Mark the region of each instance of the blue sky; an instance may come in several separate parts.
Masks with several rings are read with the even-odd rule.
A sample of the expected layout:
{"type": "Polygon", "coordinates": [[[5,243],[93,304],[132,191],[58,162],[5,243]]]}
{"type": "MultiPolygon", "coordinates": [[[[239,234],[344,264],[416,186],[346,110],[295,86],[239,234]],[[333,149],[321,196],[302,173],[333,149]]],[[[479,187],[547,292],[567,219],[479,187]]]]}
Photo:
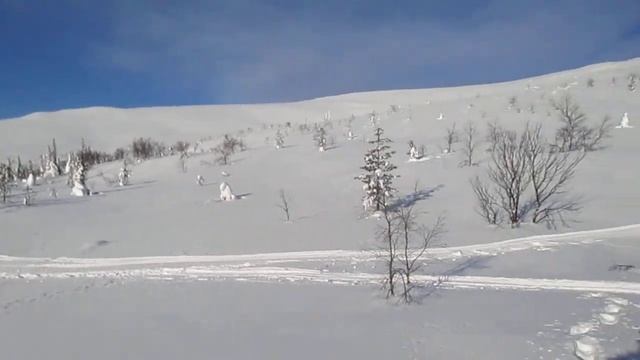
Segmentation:
{"type": "Polygon", "coordinates": [[[135,107],[139,106],[287,101],[365,90],[446,86],[509,80],[611,60],[621,60],[640,56],[640,0],[570,1],[471,0],[467,1],[300,0],[156,1],[117,0],[0,0],[0,119],[34,112],[93,106],[135,107]]]}

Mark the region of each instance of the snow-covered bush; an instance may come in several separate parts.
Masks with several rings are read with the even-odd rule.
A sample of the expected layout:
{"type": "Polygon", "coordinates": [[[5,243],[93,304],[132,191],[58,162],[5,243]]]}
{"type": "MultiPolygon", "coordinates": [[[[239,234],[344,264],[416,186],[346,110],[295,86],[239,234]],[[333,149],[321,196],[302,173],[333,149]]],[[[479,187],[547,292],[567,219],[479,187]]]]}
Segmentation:
{"type": "Polygon", "coordinates": [[[231,201],[236,199],[236,197],[233,193],[230,186],[225,182],[222,182],[219,187],[220,191],[220,200],[225,201],[231,201]]]}
{"type": "Polygon", "coordinates": [[[424,156],[424,149],[423,151],[419,151],[412,139],[409,142],[409,150],[407,154],[408,156],[409,154],[409,159],[410,161],[414,161],[420,159],[424,156]]]}

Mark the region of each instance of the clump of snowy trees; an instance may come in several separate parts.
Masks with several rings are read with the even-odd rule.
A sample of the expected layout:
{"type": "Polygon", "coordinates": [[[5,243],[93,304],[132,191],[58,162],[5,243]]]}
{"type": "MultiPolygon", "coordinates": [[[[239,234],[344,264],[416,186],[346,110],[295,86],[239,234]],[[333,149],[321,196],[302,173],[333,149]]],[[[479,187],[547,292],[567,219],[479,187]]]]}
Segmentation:
{"type": "Polygon", "coordinates": [[[217,155],[216,160],[219,163],[226,166],[229,162],[229,158],[234,154],[239,151],[244,151],[246,148],[246,146],[242,140],[227,134],[223,138],[222,142],[212,150],[217,155]]]}

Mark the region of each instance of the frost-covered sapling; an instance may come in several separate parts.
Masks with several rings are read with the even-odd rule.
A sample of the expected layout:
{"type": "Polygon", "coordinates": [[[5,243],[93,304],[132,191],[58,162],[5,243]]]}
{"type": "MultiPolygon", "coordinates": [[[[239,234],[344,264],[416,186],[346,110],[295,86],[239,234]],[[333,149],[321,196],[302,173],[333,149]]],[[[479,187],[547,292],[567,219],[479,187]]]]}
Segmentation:
{"type": "Polygon", "coordinates": [[[123,161],[123,166],[122,166],[118,175],[119,186],[124,186],[128,185],[130,176],[130,170],[128,169],[126,160],[123,161]]]}
{"type": "Polygon", "coordinates": [[[279,202],[276,206],[281,209],[283,212],[285,216],[286,222],[290,222],[290,211],[289,200],[284,189],[280,189],[279,194],[279,202]]]}

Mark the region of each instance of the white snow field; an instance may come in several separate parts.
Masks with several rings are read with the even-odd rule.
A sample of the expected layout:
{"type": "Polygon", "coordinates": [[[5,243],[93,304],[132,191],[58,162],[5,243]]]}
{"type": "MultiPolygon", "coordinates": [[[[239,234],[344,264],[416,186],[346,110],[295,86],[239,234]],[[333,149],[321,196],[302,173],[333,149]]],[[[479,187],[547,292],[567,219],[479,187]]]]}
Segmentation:
{"type": "Polygon", "coordinates": [[[38,159],[55,137],[61,158],[80,147],[81,138],[94,149],[110,152],[129,145],[134,137],[149,137],[169,145],[180,139],[199,146],[182,167],[178,155],[128,163],[129,175],[127,186],[117,184],[122,162],[105,163],[89,169],[87,185],[92,196],[72,197],[66,176],[35,180],[32,206],[23,206],[24,184],[14,186],[6,204],[0,203],[0,355],[2,359],[571,359],[638,359],[640,354],[640,92],[627,89],[627,75],[640,72],[640,58],[505,83],[438,89],[385,91],[341,95],[293,103],[128,109],[94,108],[41,113],[0,121],[0,158],[38,159]],[[510,129],[522,129],[529,122],[541,122],[549,138],[560,125],[550,102],[569,93],[594,125],[608,114],[614,126],[604,148],[587,154],[567,190],[580,199],[581,210],[566,214],[564,221],[549,225],[526,222],[517,227],[487,225],[475,210],[475,198],[468,180],[484,171],[488,161],[484,138],[488,123],[496,122],[510,129]],[[382,244],[374,236],[381,219],[362,214],[362,183],[356,180],[372,133],[371,112],[392,142],[399,202],[414,203],[421,223],[431,224],[438,215],[445,216],[446,234],[421,259],[424,267],[413,278],[419,285],[413,305],[385,298],[381,286],[384,270],[378,251],[382,244]],[[461,167],[461,143],[455,143],[451,153],[444,153],[446,129],[455,123],[459,131],[470,121],[477,125],[482,142],[474,160],[478,166],[461,167]],[[216,164],[213,149],[226,133],[242,138],[248,148],[231,156],[228,166],[216,164]],[[323,122],[327,135],[326,151],[319,152],[311,131],[300,131],[300,126],[323,122]],[[427,147],[423,157],[410,162],[408,141],[427,147]],[[279,207],[281,188],[289,199],[290,221],[279,207]],[[234,200],[221,201],[221,183],[233,189],[234,200]],[[283,134],[284,145],[276,147],[276,132],[283,134]]]}

